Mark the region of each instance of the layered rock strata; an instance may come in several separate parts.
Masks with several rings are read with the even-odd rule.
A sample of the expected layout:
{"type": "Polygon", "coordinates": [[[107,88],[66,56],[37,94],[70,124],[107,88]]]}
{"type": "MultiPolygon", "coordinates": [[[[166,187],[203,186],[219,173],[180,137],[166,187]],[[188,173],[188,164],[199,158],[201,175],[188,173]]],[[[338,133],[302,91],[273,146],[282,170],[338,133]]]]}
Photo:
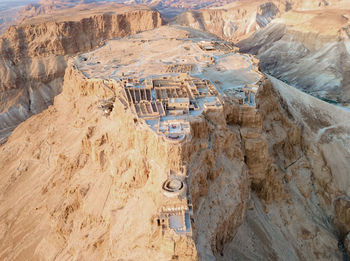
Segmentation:
{"type": "Polygon", "coordinates": [[[280,12],[281,12],[276,4],[272,2],[260,3],[254,1],[249,3],[239,2],[216,8],[212,8],[189,11],[179,15],[176,19],[176,23],[212,33],[224,39],[234,41],[246,37],[257,30],[264,27],[273,19],[279,16],[280,12]]]}
{"type": "Polygon", "coordinates": [[[348,246],[348,199],[347,158],[349,154],[348,123],[344,121],[348,113],[297,91],[273,78],[267,79],[257,72],[258,63],[248,56],[237,53],[218,40],[202,40],[209,35],[186,28],[162,27],[157,30],[110,42],[96,51],[76,57],[66,69],[63,91],[48,109],[22,123],[0,149],[1,201],[0,216],[2,216],[0,254],[1,259],[99,259],[222,260],[248,259],[312,260],[316,259],[339,260],[342,254],[338,249],[338,244],[348,246]],[[190,127],[182,139],[169,135],[177,124],[169,124],[167,133],[159,126],[171,118],[188,122],[190,127]],[[154,100],[168,111],[155,120],[145,105],[154,100]],[[169,70],[193,70],[190,77],[165,76],[169,70]],[[173,97],[160,98],[159,89],[162,97],[168,95],[195,95],[189,99],[175,101],[173,97]],[[112,52],[117,45],[119,52],[112,52]]]}
{"type": "Polygon", "coordinates": [[[239,131],[226,124],[223,111],[209,111],[204,116],[191,121],[191,139],[180,143],[174,143],[155,133],[117,98],[109,116],[105,117],[98,108],[99,100],[109,98],[112,94],[104,86],[104,80],[89,80],[70,66],[66,71],[64,92],[56,97],[54,105],[42,113],[32,117],[20,125],[11,136],[8,142],[1,147],[1,172],[3,179],[1,190],[3,205],[1,214],[6,221],[2,229],[1,259],[44,258],[111,259],[115,258],[134,259],[169,259],[192,260],[197,258],[196,241],[201,255],[206,260],[221,251],[224,243],[232,238],[235,230],[242,222],[249,194],[249,186],[247,170],[244,164],[239,131]],[[195,242],[189,237],[170,233],[170,239],[165,238],[155,220],[164,204],[162,197],[162,186],[170,170],[181,173],[185,165],[189,176],[189,187],[194,209],[192,224],[195,242]],[[16,208],[12,208],[13,202],[17,202],[16,208]],[[23,195],[19,200],[18,191],[23,195]]]}
{"type": "Polygon", "coordinates": [[[79,14],[72,20],[67,20],[59,15],[55,15],[36,20],[32,22],[28,21],[23,25],[11,27],[8,31],[0,40],[1,55],[0,62],[0,98],[1,102],[0,111],[0,138],[6,138],[18,124],[32,115],[40,112],[52,103],[53,99],[61,90],[68,57],[72,55],[90,50],[99,46],[107,39],[118,37],[122,37],[142,31],[152,29],[161,25],[162,20],[158,12],[142,7],[132,7],[112,6],[109,10],[107,5],[105,9],[99,10],[96,15],[91,12],[79,14]]]}
{"type": "Polygon", "coordinates": [[[268,150],[275,164],[274,182],[268,182],[269,176],[265,176],[265,181],[268,185],[266,189],[272,197],[264,197],[260,190],[253,192],[245,220],[239,229],[233,241],[224,247],[224,260],[231,260],[232,255],[238,259],[253,260],[260,258],[266,259],[293,260],[316,259],[339,260],[346,257],[345,250],[348,242],[346,236],[349,230],[347,217],[349,193],[348,186],[349,179],[346,171],[348,164],[346,159],[349,155],[348,146],[348,112],[311,97],[271,77],[271,83],[266,82],[257,97],[257,106],[262,119],[262,128],[267,141],[268,150]]]}
{"type": "MultiPolygon", "coordinates": [[[[190,130],[185,139],[171,140],[165,135],[154,131],[147,120],[139,115],[123,91],[126,87],[118,80],[87,76],[73,63],[66,69],[63,92],[55,98],[53,106],[21,124],[1,148],[1,174],[4,180],[0,189],[3,203],[1,211],[4,221],[0,253],[1,259],[56,259],[146,259],[177,260],[213,259],[222,253],[224,245],[231,240],[243,220],[250,189],[248,170],[244,162],[244,151],[239,125],[232,124],[233,99],[224,106],[210,106],[210,98],[203,112],[189,117],[190,130]],[[181,224],[181,217],[185,218],[185,229],[181,224]],[[19,190],[23,196],[18,200],[19,190]]],[[[163,28],[157,35],[174,30],[178,36],[178,29],[163,28]]],[[[142,36],[136,36],[135,46],[142,41],[142,36]]],[[[187,45],[192,45],[187,41],[182,42],[187,45]]],[[[123,46],[120,40],[117,46],[123,46]]],[[[241,104],[246,107],[251,105],[241,104]]]]}
{"type": "Polygon", "coordinates": [[[257,55],[261,62],[261,69],[265,72],[287,83],[312,95],[334,103],[340,103],[344,106],[348,106],[350,101],[349,76],[349,66],[350,62],[349,49],[349,5],[345,3],[337,8],[329,8],[324,10],[302,11],[293,11],[285,14],[279,19],[237,44],[242,52],[248,52],[257,55]]]}
{"type": "Polygon", "coordinates": [[[344,106],[349,107],[349,12],[349,3],[345,1],[297,1],[242,1],[219,7],[190,11],[178,16],[176,22],[183,25],[190,26],[197,29],[210,32],[222,38],[237,43],[240,48],[241,52],[250,53],[258,56],[261,61],[261,70],[293,86],[321,99],[334,103],[339,103],[344,106]]]}
{"type": "Polygon", "coordinates": [[[295,0],[274,0],[260,1],[252,0],[250,1],[238,1],[224,5],[214,6],[197,10],[191,10],[179,15],[176,19],[176,23],[212,33],[224,39],[236,42],[237,41],[246,38],[256,31],[265,27],[274,19],[280,17],[280,15],[291,10],[302,10],[317,9],[329,6],[340,6],[347,3],[345,1],[337,0],[326,1],[320,0],[315,1],[295,0]]]}

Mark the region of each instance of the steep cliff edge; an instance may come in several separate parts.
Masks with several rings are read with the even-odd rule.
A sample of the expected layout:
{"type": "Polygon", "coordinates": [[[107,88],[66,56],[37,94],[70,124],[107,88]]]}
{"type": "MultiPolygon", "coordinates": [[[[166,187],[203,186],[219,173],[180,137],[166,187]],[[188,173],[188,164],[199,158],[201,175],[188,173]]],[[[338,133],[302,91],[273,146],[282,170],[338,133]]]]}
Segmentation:
{"type": "MultiPolygon", "coordinates": [[[[99,99],[107,98],[112,94],[103,85],[103,80],[87,80],[83,75],[72,68],[68,68],[65,79],[65,86],[62,94],[56,97],[54,105],[42,113],[32,117],[19,126],[1,150],[1,174],[4,178],[1,187],[2,208],[1,215],[6,222],[2,225],[1,260],[26,259],[53,259],[72,258],[94,260],[119,258],[136,259],[151,259],[155,257],[162,259],[171,259],[172,255],[161,251],[159,243],[152,227],[153,217],[157,212],[160,203],[157,194],[161,194],[161,186],[169,169],[179,171],[181,160],[180,148],[157,137],[150,129],[143,126],[129,110],[124,111],[124,106],[118,99],[114,105],[114,110],[108,118],[103,117],[98,107],[99,99]],[[13,166],[5,169],[6,161],[13,166]],[[17,202],[16,208],[12,208],[13,202],[17,202]],[[18,198],[20,190],[22,196],[18,198]]],[[[192,256],[191,252],[185,251],[185,255],[192,256]]],[[[186,242],[181,242],[185,245],[182,250],[186,250],[186,242]]]]}
{"type": "Polygon", "coordinates": [[[191,10],[179,15],[176,19],[176,23],[212,33],[226,40],[229,40],[235,42],[247,38],[253,33],[265,27],[274,19],[291,10],[301,10],[318,9],[327,6],[340,6],[347,3],[345,1],[339,0],[332,0],[328,1],[322,0],[313,1],[303,0],[267,0],[263,1],[251,0],[246,1],[237,1],[224,5],[214,7],[210,7],[197,10],[191,10]]]}
{"type": "Polygon", "coordinates": [[[300,11],[292,11],[287,13],[266,27],[257,32],[249,38],[242,41],[237,44],[242,52],[248,52],[257,55],[261,62],[261,69],[266,72],[283,81],[314,96],[334,102],[340,103],[344,106],[349,106],[350,99],[349,78],[349,66],[350,62],[349,45],[349,3],[344,3],[336,8],[326,8],[322,10],[300,11]]]}
{"type": "Polygon", "coordinates": [[[186,12],[180,15],[176,19],[176,23],[212,33],[226,40],[236,41],[239,39],[245,38],[257,30],[267,25],[270,21],[276,17],[278,17],[281,11],[277,5],[271,1],[267,1],[263,3],[256,1],[238,1],[238,2],[226,5],[220,7],[196,10],[186,12]]]}
{"type": "Polygon", "coordinates": [[[258,108],[262,118],[263,126],[263,131],[266,135],[269,152],[276,165],[279,182],[278,194],[272,190],[275,186],[271,183],[267,187],[271,194],[277,196],[277,200],[270,200],[262,197],[258,190],[253,193],[244,223],[239,229],[233,241],[224,247],[224,260],[229,260],[233,255],[239,260],[255,260],[259,258],[285,260],[311,260],[315,259],[340,260],[345,255],[343,244],[349,231],[348,223],[349,201],[349,175],[347,171],[349,164],[347,159],[350,155],[349,146],[349,129],[348,112],[309,96],[271,77],[271,83],[267,82],[257,98],[258,108]]]}
{"type": "Polygon", "coordinates": [[[100,259],[124,258],[129,259],[169,259],[197,260],[195,241],[204,260],[211,259],[222,250],[224,243],[232,239],[236,229],[242,222],[249,195],[249,183],[241,146],[239,131],[226,125],[223,111],[199,118],[191,122],[191,140],[184,143],[176,144],[159,137],[117,99],[112,112],[106,119],[98,108],[99,99],[110,97],[111,93],[104,86],[103,80],[89,80],[70,66],[66,72],[64,89],[49,109],[29,119],[20,125],[1,148],[1,175],[3,179],[1,190],[1,215],[5,221],[1,229],[2,237],[0,254],[2,260],[43,258],[50,261],[55,258],[100,259]],[[181,237],[169,242],[160,236],[154,219],[163,203],[160,199],[162,194],[161,188],[169,170],[180,172],[185,164],[191,179],[189,184],[194,208],[194,219],[193,223],[194,239],[181,237]],[[216,118],[221,117],[220,125],[216,118]],[[18,198],[19,190],[22,196],[18,198]]]}
{"type": "Polygon", "coordinates": [[[125,259],[140,260],[236,260],[278,259],[285,260],[339,260],[342,254],[337,245],[347,247],[349,235],[349,180],[347,171],[349,152],[349,123],[343,120],[350,114],[298,91],[271,77],[267,79],[257,71],[258,61],[251,56],[238,53],[226,42],[211,40],[213,36],[188,28],[164,26],[126,38],[107,41],[104,46],[88,53],[81,54],[70,61],[65,73],[63,92],[55,97],[54,104],[40,114],[31,117],[17,127],[6,143],[0,146],[0,214],[2,222],[0,228],[0,258],[4,260],[67,259],[101,260],[125,259]]]}
{"type": "MultiPolygon", "coordinates": [[[[27,21],[23,25],[11,27],[8,31],[0,40],[1,55],[0,62],[0,99],[1,103],[0,112],[0,138],[7,137],[18,124],[32,115],[40,112],[52,103],[52,98],[61,91],[66,63],[69,56],[92,49],[102,44],[104,40],[116,37],[122,37],[142,31],[152,29],[161,25],[162,21],[159,13],[145,7],[123,7],[119,5],[108,5],[93,12],[84,11],[71,16],[73,20],[66,19],[61,15],[38,18],[33,21],[27,21]]],[[[69,13],[64,14],[69,17],[69,13]]]]}
{"type": "MultiPolygon", "coordinates": [[[[201,114],[196,113],[189,118],[190,131],[181,142],[158,134],[124,100],[123,89],[118,80],[87,76],[79,62],[82,57],[77,57],[66,69],[63,92],[55,98],[54,104],[42,113],[33,116],[18,126],[5,144],[0,147],[1,202],[0,215],[4,221],[1,226],[0,258],[4,260],[23,259],[76,259],[93,260],[107,259],[212,260],[221,253],[225,243],[230,241],[243,220],[250,189],[248,170],[244,162],[244,153],[239,127],[227,123],[226,116],[231,113],[232,105],[208,107],[201,114]],[[177,216],[161,216],[176,212],[179,208],[164,190],[165,182],[176,174],[179,178],[183,172],[188,178],[188,198],[180,198],[190,208],[191,219],[186,219],[186,232],[192,236],[180,235],[177,216]],[[106,112],[101,109],[101,102],[113,99],[106,112]],[[169,218],[170,229],[162,222],[169,218]]],[[[112,41],[119,49],[126,43],[128,51],[137,56],[133,48],[141,52],[140,43],[159,44],[166,51],[175,51],[177,58],[181,53],[168,46],[194,45],[187,40],[170,40],[166,37],[155,40],[155,36],[172,33],[178,37],[188,36],[187,30],[164,27],[147,34],[137,35],[133,38],[112,41]],[[165,38],[168,44],[164,46],[165,38]]],[[[88,56],[97,58],[99,53],[114,46],[108,43],[88,56]]],[[[120,59],[130,59],[135,62],[132,56],[119,50],[120,59]]],[[[153,57],[158,50],[160,57],[165,57],[160,48],[150,48],[153,57]]],[[[169,182],[170,190],[177,185],[169,182]]],[[[153,64],[159,59],[150,59],[153,64]]],[[[157,72],[162,72],[163,68],[158,68],[157,72]]]]}
{"type": "Polygon", "coordinates": [[[350,102],[349,75],[349,11],[350,7],[348,1],[297,1],[240,1],[223,6],[185,12],[176,18],[177,23],[212,33],[226,40],[230,40],[237,44],[241,51],[257,55],[261,62],[261,70],[293,86],[319,98],[348,107],[350,102]]]}

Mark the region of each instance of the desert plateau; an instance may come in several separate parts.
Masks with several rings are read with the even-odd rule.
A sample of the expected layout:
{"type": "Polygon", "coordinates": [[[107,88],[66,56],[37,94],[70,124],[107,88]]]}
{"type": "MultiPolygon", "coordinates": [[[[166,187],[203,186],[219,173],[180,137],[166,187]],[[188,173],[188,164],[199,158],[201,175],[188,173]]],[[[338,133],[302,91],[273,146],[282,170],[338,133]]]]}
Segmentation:
{"type": "Polygon", "coordinates": [[[343,0],[226,0],[214,1],[190,0],[110,0],[106,1],[84,0],[19,0],[0,4],[0,260],[168,260],[239,261],[300,260],[349,261],[350,255],[350,2],[343,0]]]}

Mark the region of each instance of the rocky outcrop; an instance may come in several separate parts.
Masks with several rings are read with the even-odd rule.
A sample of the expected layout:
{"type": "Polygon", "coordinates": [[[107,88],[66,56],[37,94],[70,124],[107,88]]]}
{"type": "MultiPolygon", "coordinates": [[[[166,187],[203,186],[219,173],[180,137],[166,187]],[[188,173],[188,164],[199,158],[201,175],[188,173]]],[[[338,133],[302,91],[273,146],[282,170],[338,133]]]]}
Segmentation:
{"type": "Polygon", "coordinates": [[[102,44],[104,40],[116,37],[122,37],[142,31],[152,29],[161,25],[162,20],[158,12],[143,7],[139,8],[120,8],[113,11],[105,11],[97,15],[89,14],[76,21],[48,21],[40,23],[15,26],[11,27],[8,31],[0,40],[1,57],[0,62],[0,97],[1,101],[0,128],[0,138],[6,137],[18,124],[32,115],[40,112],[52,103],[53,97],[61,91],[66,64],[68,57],[72,55],[90,50],[102,44]]]}
{"type": "MultiPolygon", "coordinates": [[[[129,110],[125,111],[122,103],[117,99],[110,117],[104,118],[98,107],[99,99],[109,97],[111,93],[103,87],[102,80],[88,80],[72,68],[68,68],[65,79],[65,86],[62,94],[56,97],[54,105],[42,113],[32,117],[19,126],[6,144],[1,147],[1,174],[4,178],[1,188],[1,198],[6,197],[8,204],[18,196],[18,192],[22,191],[23,198],[18,203],[18,209],[8,209],[11,204],[2,206],[1,214],[7,224],[1,228],[2,238],[8,238],[1,245],[1,259],[41,259],[67,258],[88,259],[152,259],[156,256],[160,259],[171,259],[173,255],[165,253],[152,227],[153,215],[157,213],[159,201],[157,195],[168,170],[178,171],[182,161],[180,147],[162,140],[135,118],[129,110]],[[12,161],[14,169],[4,169],[5,162],[12,161]],[[9,231],[11,226],[16,226],[15,230],[9,231]],[[21,153],[21,157],[16,157],[17,153],[21,153]],[[12,215],[18,216],[13,220],[12,215]]],[[[182,259],[192,260],[196,254],[191,242],[186,242],[181,239],[175,253],[182,259]]]]}
{"type": "MultiPolygon", "coordinates": [[[[0,213],[6,221],[1,229],[3,243],[0,248],[1,259],[20,259],[24,256],[28,259],[44,258],[111,259],[119,258],[132,259],[232,260],[232,256],[243,259],[254,260],[257,256],[285,260],[320,259],[337,260],[341,254],[337,249],[340,232],[346,235],[348,222],[346,201],[348,184],[336,184],[342,177],[342,161],[348,154],[339,157],[339,170],[328,164],[320,151],[323,146],[333,146],[332,153],[338,153],[340,143],[326,139],[340,134],[342,129],[329,133],[330,127],[313,135],[318,126],[305,113],[303,117],[295,113],[306,111],[300,105],[302,99],[290,90],[276,89],[267,78],[261,84],[257,99],[257,108],[235,105],[227,99],[223,109],[207,110],[204,115],[191,120],[191,138],[181,143],[174,143],[156,134],[120,100],[116,99],[109,117],[104,115],[98,108],[99,100],[109,98],[112,92],[104,86],[103,80],[88,79],[73,66],[69,66],[66,72],[63,92],[55,98],[53,106],[21,124],[10,137],[8,142],[0,147],[0,172],[3,182],[0,188],[2,204],[0,213]],[[169,169],[176,171],[186,169],[189,176],[189,189],[193,206],[192,226],[193,237],[175,237],[171,244],[158,235],[154,221],[162,202],[158,196],[169,169]],[[297,98],[283,100],[288,94],[297,98]],[[333,170],[320,172],[318,168],[333,170]],[[315,143],[315,138],[319,138],[322,142],[315,143]],[[18,191],[23,195],[18,199],[18,191]]],[[[312,114],[316,112],[318,100],[312,100],[311,107],[312,114]]],[[[325,126],[332,121],[338,118],[326,118],[325,126]]],[[[118,88],[116,82],[110,81],[111,88],[118,88]]],[[[272,79],[274,86],[280,83],[272,79]]]]}
{"type": "Polygon", "coordinates": [[[349,25],[348,12],[341,9],[331,9],[327,11],[315,11],[291,12],[282,16],[282,19],[270,24],[238,44],[242,52],[248,52],[257,55],[261,62],[260,64],[263,71],[293,86],[319,98],[342,104],[347,107],[350,101],[349,76],[349,66],[350,62],[349,49],[349,36],[347,33],[349,25]],[[320,21],[328,21],[323,25],[320,21]]]}
{"type": "Polygon", "coordinates": [[[349,77],[349,20],[348,3],[344,1],[305,1],[301,0],[285,1],[240,1],[224,6],[193,11],[189,11],[178,16],[176,20],[177,23],[212,33],[222,38],[237,43],[241,51],[257,55],[261,62],[261,70],[283,81],[312,95],[334,103],[340,103],[344,106],[349,106],[350,102],[349,77]]]}
{"type": "Polygon", "coordinates": [[[257,30],[265,26],[273,19],[279,15],[280,11],[276,4],[267,0],[266,3],[261,3],[253,2],[248,4],[244,2],[220,7],[219,8],[203,9],[196,11],[189,11],[179,15],[176,19],[176,23],[212,33],[224,39],[234,41],[246,37],[257,30]]]}
{"type": "Polygon", "coordinates": [[[291,10],[300,10],[320,8],[320,7],[336,5],[342,2],[341,0],[332,0],[328,1],[320,0],[315,1],[295,0],[275,0],[257,1],[253,0],[251,1],[238,1],[224,5],[220,4],[214,7],[210,7],[197,10],[190,10],[176,17],[176,23],[212,33],[222,38],[236,42],[246,38],[253,33],[266,26],[274,19],[280,17],[280,15],[291,10]]]}
{"type": "MultiPolygon", "coordinates": [[[[225,95],[223,106],[206,108],[203,113],[189,118],[190,134],[177,143],[155,133],[118,94],[121,87],[117,81],[90,78],[74,64],[69,63],[65,75],[63,92],[54,98],[54,104],[41,113],[30,118],[18,126],[5,144],[0,146],[0,175],[2,182],[0,186],[0,215],[4,221],[0,228],[0,259],[67,259],[198,260],[255,260],[259,259],[300,260],[339,260],[343,253],[337,249],[340,245],[347,249],[349,184],[347,159],[350,155],[348,112],[313,98],[296,90],[272,77],[257,82],[256,106],[236,102],[235,96],[225,95]],[[174,235],[169,238],[163,236],[160,226],[155,219],[163,206],[162,188],[171,171],[187,173],[188,205],[193,205],[190,221],[193,236],[174,235]],[[101,101],[110,101],[107,113],[101,111],[101,101]]],[[[189,36],[169,27],[163,27],[167,31],[174,30],[174,35],[189,36]]],[[[136,43],[149,39],[136,36],[130,40],[136,43]]],[[[76,59],[77,64],[88,56],[82,55],[76,59]]],[[[250,61],[250,70],[256,70],[254,62],[250,61]]],[[[160,30],[149,33],[152,40],[152,33],[159,34],[160,30]]]]}
{"type": "MultiPolygon", "coordinates": [[[[71,64],[66,71],[63,92],[55,98],[54,105],[40,114],[33,116],[19,126],[1,148],[1,174],[3,181],[0,191],[3,202],[0,212],[6,222],[1,231],[4,240],[0,251],[1,259],[13,259],[25,257],[29,259],[43,258],[112,259],[116,258],[133,259],[193,260],[199,258],[207,260],[221,254],[224,244],[230,241],[243,220],[249,193],[249,181],[239,129],[227,123],[224,110],[207,110],[204,115],[191,120],[191,138],[183,143],[174,143],[156,134],[123,103],[116,98],[110,116],[105,117],[98,108],[99,100],[108,98],[111,94],[110,90],[104,87],[104,80],[88,79],[71,64]],[[178,172],[186,168],[189,176],[189,187],[193,205],[193,237],[178,237],[170,244],[156,233],[156,225],[153,220],[162,205],[158,195],[169,170],[178,172]],[[12,203],[18,195],[19,190],[23,196],[14,209],[12,203]]],[[[115,82],[110,82],[111,88],[118,88],[115,82]]]]}
{"type": "Polygon", "coordinates": [[[259,257],[265,259],[294,260],[316,259],[339,260],[345,254],[342,248],[338,249],[348,232],[347,223],[347,214],[349,209],[347,199],[349,195],[348,185],[348,175],[341,168],[347,169],[345,159],[350,155],[348,149],[348,139],[340,137],[348,137],[348,112],[306,95],[275,79],[270,77],[272,83],[266,82],[257,97],[258,109],[262,119],[262,128],[267,140],[269,153],[275,164],[275,173],[274,177],[277,182],[268,184],[265,188],[272,192],[278,183],[276,197],[268,201],[255,191],[252,195],[244,223],[238,230],[232,242],[225,245],[223,259],[228,261],[232,256],[246,260],[255,260],[259,257]]]}
{"type": "Polygon", "coordinates": [[[273,165],[268,152],[267,140],[262,131],[262,119],[257,109],[248,105],[238,105],[227,97],[223,106],[206,109],[203,114],[189,119],[191,130],[187,140],[177,143],[158,135],[119,98],[114,100],[108,116],[99,110],[100,102],[119,92],[120,87],[115,80],[90,79],[78,69],[76,65],[70,64],[66,71],[63,92],[55,98],[54,105],[47,110],[29,119],[20,125],[1,148],[1,173],[4,181],[0,188],[1,198],[7,202],[13,202],[19,190],[23,191],[23,197],[16,208],[10,210],[11,204],[4,204],[0,211],[6,215],[7,225],[3,227],[4,243],[0,248],[1,258],[17,259],[23,255],[30,259],[44,258],[109,259],[148,259],[213,260],[223,255],[225,246],[233,239],[245,216],[251,186],[266,201],[276,200],[280,192],[273,165]],[[163,238],[155,221],[163,202],[159,194],[169,171],[180,172],[185,170],[188,177],[188,187],[193,210],[191,222],[194,237],[175,236],[170,240],[163,238]],[[19,243],[9,231],[10,227],[22,235],[19,243]],[[277,188],[269,191],[273,184],[277,188]],[[106,83],[111,87],[105,88],[106,83]]]}

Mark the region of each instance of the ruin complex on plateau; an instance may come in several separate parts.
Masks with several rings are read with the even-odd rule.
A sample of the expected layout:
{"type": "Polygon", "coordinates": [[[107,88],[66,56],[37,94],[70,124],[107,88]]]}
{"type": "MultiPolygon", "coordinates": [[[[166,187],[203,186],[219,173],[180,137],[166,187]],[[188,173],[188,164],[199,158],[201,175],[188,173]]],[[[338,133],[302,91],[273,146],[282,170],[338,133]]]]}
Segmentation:
{"type": "Polygon", "coordinates": [[[117,2],[90,0],[42,0],[24,8],[15,20],[10,18],[14,11],[6,13],[0,2],[0,33],[12,23],[0,41],[0,260],[163,260],[180,261],[283,260],[348,260],[350,255],[350,185],[349,170],[350,148],[349,94],[350,42],[350,3],[342,0],[259,0],[177,1],[121,0],[117,2]]]}
{"type": "MultiPolygon", "coordinates": [[[[255,109],[255,97],[263,78],[257,67],[259,61],[248,55],[240,54],[234,45],[217,39],[205,40],[201,37],[186,40],[179,38],[171,38],[171,34],[178,35],[177,32],[188,34],[187,29],[171,27],[159,29],[160,39],[153,39],[148,32],[125,39],[108,41],[105,46],[90,53],[84,54],[72,61],[72,65],[88,81],[99,81],[107,96],[99,100],[98,108],[107,119],[112,112],[116,100],[134,115],[134,121],[139,123],[143,127],[151,129],[154,133],[168,142],[176,144],[191,142],[192,138],[191,122],[205,113],[209,112],[221,114],[226,102],[234,105],[242,111],[246,108],[255,109]],[[224,80],[213,82],[207,73],[219,72],[234,73],[230,67],[230,66],[241,66],[250,77],[232,85],[224,80]],[[172,44],[182,51],[164,48],[161,44],[170,36],[172,44]],[[115,53],[115,46],[123,46],[124,43],[129,48],[115,53]],[[142,54],[138,58],[134,52],[137,47],[142,54]],[[146,58],[150,49],[153,55],[152,60],[146,58]],[[123,58],[130,56],[130,59],[123,58]],[[138,68],[134,69],[136,64],[138,68]]],[[[192,237],[191,218],[193,212],[188,180],[191,173],[184,164],[178,171],[167,168],[159,195],[162,201],[153,223],[158,227],[161,237],[175,243],[172,235],[192,237]]],[[[170,250],[175,247],[170,245],[170,250]]]]}

